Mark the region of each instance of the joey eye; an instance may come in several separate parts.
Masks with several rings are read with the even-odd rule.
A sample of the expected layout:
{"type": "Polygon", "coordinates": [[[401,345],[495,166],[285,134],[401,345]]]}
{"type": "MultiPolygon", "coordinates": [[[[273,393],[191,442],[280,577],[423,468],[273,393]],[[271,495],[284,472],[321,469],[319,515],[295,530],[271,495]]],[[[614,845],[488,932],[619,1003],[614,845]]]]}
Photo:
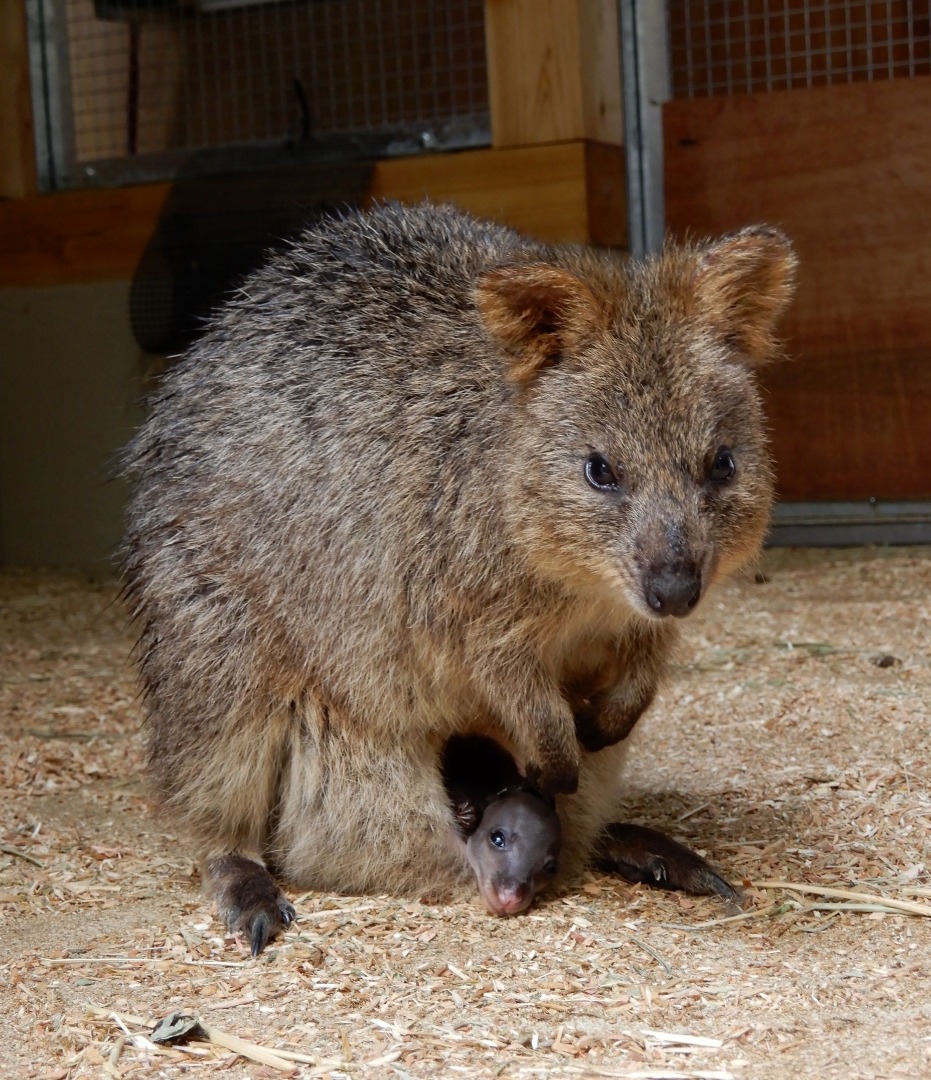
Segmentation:
{"type": "Polygon", "coordinates": [[[558,871],[558,863],[554,860],[551,859],[546,862],[542,868],[542,872],[545,877],[550,878],[555,877],[558,871]]]}
{"type": "Polygon", "coordinates": [[[622,473],[620,469],[615,469],[605,457],[598,453],[593,453],[586,459],[585,468],[585,478],[594,489],[606,491],[618,489],[622,473]]]}
{"type": "Polygon", "coordinates": [[[736,471],[736,464],[732,453],[728,447],[720,447],[716,453],[709,474],[709,479],[716,483],[725,483],[733,479],[736,471]]]}
{"type": "Polygon", "coordinates": [[[504,832],[498,828],[490,832],[489,837],[490,843],[496,847],[502,850],[506,848],[506,838],[504,832]]]}

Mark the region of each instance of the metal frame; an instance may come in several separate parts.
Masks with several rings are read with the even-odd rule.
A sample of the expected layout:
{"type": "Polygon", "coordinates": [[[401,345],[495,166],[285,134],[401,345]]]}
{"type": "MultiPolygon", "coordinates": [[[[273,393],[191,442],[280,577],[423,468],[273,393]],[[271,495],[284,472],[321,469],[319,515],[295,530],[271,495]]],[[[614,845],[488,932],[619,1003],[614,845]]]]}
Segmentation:
{"type": "Polygon", "coordinates": [[[888,501],[871,499],[865,502],[782,503],[776,506],[767,546],[854,546],[868,544],[890,545],[931,544],[931,501],[888,501]]]}
{"type": "Polygon", "coordinates": [[[68,170],[74,160],[74,141],[70,110],[65,107],[70,79],[66,16],[64,0],[25,0],[27,24],[30,76],[34,123],[37,178],[40,190],[51,191],[70,185],[71,174],[68,170]]]}
{"type": "Polygon", "coordinates": [[[665,223],[664,206],[662,104],[671,98],[666,4],[654,0],[619,0],[619,18],[624,110],[624,135],[627,172],[628,226],[628,247],[633,258],[641,259],[660,250],[664,243],[665,223]]]}

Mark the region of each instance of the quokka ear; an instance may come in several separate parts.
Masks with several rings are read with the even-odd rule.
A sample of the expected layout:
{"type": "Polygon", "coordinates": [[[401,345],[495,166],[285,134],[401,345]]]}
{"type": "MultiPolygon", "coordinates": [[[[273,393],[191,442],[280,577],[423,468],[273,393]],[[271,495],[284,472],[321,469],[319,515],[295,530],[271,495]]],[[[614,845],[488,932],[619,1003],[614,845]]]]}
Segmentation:
{"type": "Polygon", "coordinates": [[[723,237],[699,252],[695,283],[697,296],[702,312],[727,339],[736,345],[748,363],[758,365],[771,358],[776,350],[775,331],[777,323],[793,294],[797,261],[789,241],[779,230],[764,226],[753,226],[723,237]]]}
{"type": "Polygon", "coordinates": [[[522,385],[528,385],[541,369],[557,363],[562,356],[577,350],[593,337],[601,316],[601,310],[595,296],[587,284],[570,272],[547,264],[531,264],[520,266],[501,267],[487,273],[479,280],[476,291],[476,306],[489,333],[502,344],[511,357],[509,380],[522,385]]]}

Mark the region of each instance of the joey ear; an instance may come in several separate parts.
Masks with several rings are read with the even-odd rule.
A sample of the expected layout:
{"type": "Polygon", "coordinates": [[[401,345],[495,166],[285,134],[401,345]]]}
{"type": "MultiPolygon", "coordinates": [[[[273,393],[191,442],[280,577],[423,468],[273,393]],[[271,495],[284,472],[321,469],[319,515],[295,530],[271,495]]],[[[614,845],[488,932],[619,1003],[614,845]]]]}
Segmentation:
{"type": "Polygon", "coordinates": [[[532,264],[520,266],[502,267],[486,273],[479,281],[475,293],[476,306],[487,329],[512,356],[508,379],[519,384],[529,384],[540,370],[557,362],[561,355],[574,351],[590,340],[600,319],[600,308],[595,296],[587,284],[570,272],[547,264],[532,264]]]}
{"type": "Polygon", "coordinates": [[[775,327],[794,291],[794,279],[797,260],[787,237],[777,229],[764,226],[753,226],[723,237],[698,253],[698,267],[695,283],[698,300],[704,314],[727,339],[737,345],[749,363],[756,365],[767,361],[776,350],[775,327]]]}

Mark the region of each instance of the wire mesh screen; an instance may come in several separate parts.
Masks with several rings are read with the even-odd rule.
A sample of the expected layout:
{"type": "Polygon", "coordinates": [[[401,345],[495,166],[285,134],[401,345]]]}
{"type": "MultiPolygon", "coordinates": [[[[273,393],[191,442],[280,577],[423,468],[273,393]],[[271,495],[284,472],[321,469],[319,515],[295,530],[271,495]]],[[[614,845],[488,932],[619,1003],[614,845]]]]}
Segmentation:
{"type": "Polygon", "coordinates": [[[61,0],[65,5],[70,96],[68,107],[75,183],[107,162],[127,168],[160,161],[209,148],[302,143],[325,147],[346,136],[359,152],[388,153],[485,143],[489,129],[483,0],[134,0],[61,0]]]}
{"type": "Polygon", "coordinates": [[[889,0],[867,4],[838,0],[819,3],[808,0],[671,0],[667,3],[673,90],[674,97],[693,97],[799,88],[931,74],[931,27],[929,23],[929,0],[889,0]]]}

